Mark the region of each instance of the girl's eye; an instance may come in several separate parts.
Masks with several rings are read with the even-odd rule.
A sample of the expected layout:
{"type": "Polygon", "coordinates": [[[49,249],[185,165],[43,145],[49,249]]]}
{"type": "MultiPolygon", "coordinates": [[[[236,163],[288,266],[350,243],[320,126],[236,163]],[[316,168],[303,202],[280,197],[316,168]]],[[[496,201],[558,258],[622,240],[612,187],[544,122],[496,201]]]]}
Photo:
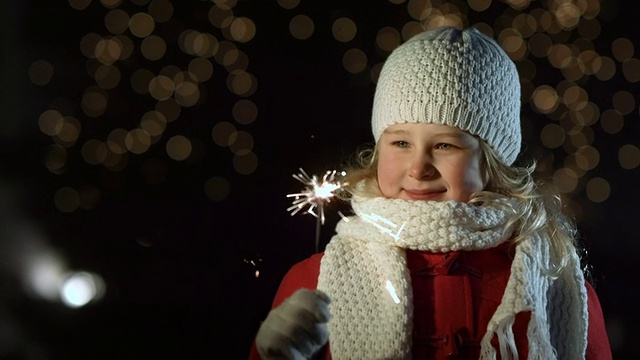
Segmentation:
{"type": "Polygon", "coordinates": [[[453,145],[445,143],[440,143],[436,145],[436,149],[440,149],[445,150],[453,148],[453,145]]]}
{"type": "Polygon", "coordinates": [[[409,145],[409,143],[405,141],[401,140],[397,140],[399,141],[394,141],[392,144],[397,147],[402,147],[400,148],[408,147],[409,145]]]}

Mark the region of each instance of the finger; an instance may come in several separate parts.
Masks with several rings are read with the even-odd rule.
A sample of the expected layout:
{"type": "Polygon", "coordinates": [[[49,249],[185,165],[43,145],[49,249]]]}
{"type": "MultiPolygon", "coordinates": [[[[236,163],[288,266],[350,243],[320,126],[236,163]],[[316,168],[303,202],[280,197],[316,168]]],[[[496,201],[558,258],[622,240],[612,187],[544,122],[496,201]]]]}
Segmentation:
{"type": "Polygon", "coordinates": [[[329,304],[330,306],[331,300],[327,294],[320,290],[315,290],[316,295],[317,295],[319,300],[317,309],[320,313],[316,315],[319,320],[325,322],[329,321],[330,317],[331,317],[329,304]]]}
{"type": "Polygon", "coordinates": [[[313,339],[315,344],[320,347],[327,343],[329,336],[328,328],[327,323],[315,323],[311,328],[307,329],[313,339]]]}
{"type": "Polygon", "coordinates": [[[326,322],[316,322],[315,316],[305,310],[303,310],[295,315],[289,314],[284,314],[285,318],[281,318],[278,326],[282,331],[288,333],[295,345],[302,353],[311,354],[328,342],[329,334],[326,322]]]}
{"type": "Polygon", "coordinates": [[[291,304],[304,309],[312,314],[318,322],[327,322],[330,318],[329,303],[330,301],[328,296],[322,292],[305,289],[301,289],[294,293],[289,300],[291,304]]]}
{"type": "Polygon", "coordinates": [[[304,289],[298,291],[279,306],[271,311],[259,331],[258,335],[264,351],[274,354],[280,353],[289,358],[296,355],[291,353],[292,349],[304,355],[312,355],[328,341],[328,334],[326,321],[329,317],[328,298],[326,294],[304,289]]]}
{"type": "Polygon", "coordinates": [[[320,342],[318,336],[319,332],[314,329],[319,324],[324,324],[323,322],[319,322],[314,314],[306,309],[301,307],[296,307],[296,305],[292,305],[290,309],[284,309],[275,313],[271,326],[275,329],[299,342],[306,341],[314,344],[320,342]]]}
{"type": "Polygon", "coordinates": [[[313,354],[311,353],[307,353],[307,355],[298,351],[294,348],[293,350],[292,348],[288,358],[288,359],[297,360],[306,360],[313,354]]]}
{"type": "MultiPolygon", "coordinates": [[[[315,334],[310,333],[307,329],[315,326],[305,324],[303,320],[299,317],[290,317],[288,313],[284,318],[281,313],[276,313],[270,319],[267,330],[271,333],[270,343],[273,348],[280,349],[280,351],[288,356],[293,356],[293,350],[301,354],[309,356],[313,354],[316,350],[324,344],[319,342],[321,339],[315,334]]],[[[307,312],[307,316],[311,316],[307,312]]]]}
{"type": "Polygon", "coordinates": [[[315,292],[317,296],[321,298],[321,299],[327,303],[330,303],[331,301],[330,297],[324,291],[317,289],[313,292],[315,292]]]}
{"type": "Polygon", "coordinates": [[[292,348],[299,350],[300,353],[307,356],[311,356],[316,353],[319,349],[327,343],[329,337],[326,323],[315,323],[309,328],[305,328],[301,331],[296,333],[296,337],[294,341],[294,347],[292,348]]]}
{"type": "Polygon", "coordinates": [[[272,311],[264,322],[260,328],[256,337],[256,343],[260,356],[264,359],[274,360],[277,359],[300,359],[304,358],[303,353],[307,353],[311,354],[311,346],[300,346],[300,343],[309,342],[309,340],[305,340],[306,335],[304,329],[296,324],[282,318],[278,312],[272,311]]]}

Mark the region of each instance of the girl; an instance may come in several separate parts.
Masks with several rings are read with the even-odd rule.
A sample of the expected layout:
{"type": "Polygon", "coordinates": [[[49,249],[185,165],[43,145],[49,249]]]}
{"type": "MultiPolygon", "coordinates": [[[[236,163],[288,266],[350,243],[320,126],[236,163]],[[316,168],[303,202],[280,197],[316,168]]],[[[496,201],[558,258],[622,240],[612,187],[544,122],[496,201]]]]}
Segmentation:
{"type": "Polygon", "coordinates": [[[274,307],[260,327],[250,357],[268,359],[303,359],[307,358],[362,359],[611,359],[611,354],[598,297],[581,271],[573,224],[562,214],[559,198],[543,196],[532,179],[533,167],[512,166],[521,148],[520,119],[520,81],[514,64],[494,40],[473,29],[461,30],[445,27],[420,33],[393,51],[386,61],[377,84],[372,113],[372,130],[377,145],[361,158],[360,166],[350,171],[352,218],[341,220],[326,250],[294,266],[283,280],[274,301],[274,307]]]}

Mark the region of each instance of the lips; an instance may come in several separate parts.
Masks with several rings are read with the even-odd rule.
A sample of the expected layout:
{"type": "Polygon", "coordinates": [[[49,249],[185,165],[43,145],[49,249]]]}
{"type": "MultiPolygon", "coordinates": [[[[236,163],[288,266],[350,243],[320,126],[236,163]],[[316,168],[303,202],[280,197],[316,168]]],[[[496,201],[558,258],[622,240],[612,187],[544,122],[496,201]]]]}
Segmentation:
{"type": "Polygon", "coordinates": [[[415,200],[432,200],[436,199],[442,194],[446,192],[445,188],[442,190],[405,190],[405,192],[410,199],[415,200]]]}

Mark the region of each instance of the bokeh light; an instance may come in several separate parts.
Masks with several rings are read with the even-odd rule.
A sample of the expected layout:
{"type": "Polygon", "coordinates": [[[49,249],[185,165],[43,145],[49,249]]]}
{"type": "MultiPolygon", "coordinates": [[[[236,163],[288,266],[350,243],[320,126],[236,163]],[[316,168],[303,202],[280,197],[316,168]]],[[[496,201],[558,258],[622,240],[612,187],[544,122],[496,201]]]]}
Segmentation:
{"type": "Polygon", "coordinates": [[[285,9],[292,9],[298,6],[300,2],[300,0],[277,0],[277,3],[282,7],[285,9]]]}
{"type": "Polygon", "coordinates": [[[542,85],[535,90],[532,97],[532,103],[537,111],[547,114],[552,112],[556,109],[559,104],[558,100],[558,96],[555,90],[551,87],[547,85],[542,85]]]}
{"type": "Polygon", "coordinates": [[[237,132],[236,127],[232,124],[228,122],[219,122],[213,127],[212,132],[212,137],[214,142],[218,145],[224,147],[228,146],[234,142],[237,136],[237,132]]]}
{"type": "Polygon", "coordinates": [[[235,103],[232,109],[232,113],[234,118],[237,123],[244,125],[250,124],[255,121],[258,115],[258,109],[254,102],[250,100],[246,99],[242,99],[235,103]]]}
{"type": "Polygon", "coordinates": [[[65,166],[68,160],[68,155],[67,150],[63,147],[59,145],[51,145],[46,151],[44,158],[45,167],[53,174],[61,175],[64,171],[65,166]]]}
{"type": "Polygon", "coordinates": [[[568,193],[574,190],[578,184],[578,176],[574,170],[567,168],[561,168],[556,171],[553,177],[553,182],[557,190],[562,193],[568,193]]]}
{"type": "Polygon", "coordinates": [[[354,21],[345,17],[343,17],[335,20],[332,26],[332,33],[335,39],[341,42],[346,43],[352,40],[356,35],[357,31],[357,27],[354,21]]]}
{"type": "Polygon", "coordinates": [[[249,132],[243,131],[235,131],[234,141],[229,144],[229,148],[233,153],[238,154],[253,150],[254,142],[253,136],[249,132]]]}
{"type": "Polygon", "coordinates": [[[184,107],[190,107],[196,105],[200,98],[200,91],[198,86],[196,83],[188,81],[183,81],[176,85],[175,90],[175,102],[184,107]]]}
{"type": "Polygon", "coordinates": [[[154,31],[155,25],[154,19],[149,14],[145,13],[137,13],[132,15],[129,21],[129,28],[132,34],[140,38],[144,38],[150,35],[154,31]]]}
{"type": "Polygon", "coordinates": [[[400,45],[402,39],[400,34],[395,28],[389,27],[385,27],[378,31],[376,39],[376,43],[377,47],[386,52],[390,52],[398,46],[400,45]]]}
{"type": "Polygon", "coordinates": [[[93,75],[95,79],[96,83],[101,89],[108,90],[116,88],[119,84],[121,79],[121,73],[119,69],[115,66],[109,65],[100,65],[96,70],[93,75]]]}
{"type": "Polygon", "coordinates": [[[254,172],[258,165],[258,157],[254,152],[247,150],[237,152],[233,159],[233,164],[234,168],[239,174],[244,175],[248,175],[254,172]]]}
{"type": "Polygon", "coordinates": [[[141,47],[141,51],[144,57],[150,60],[155,61],[161,59],[165,55],[167,48],[165,41],[159,36],[152,35],[145,38],[142,42],[141,47]]]}
{"type": "Polygon", "coordinates": [[[52,136],[56,135],[60,132],[64,120],[62,115],[56,110],[46,110],[40,115],[39,120],[39,127],[42,132],[47,135],[52,136]]]}
{"type": "Polygon", "coordinates": [[[70,187],[66,186],[61,188],[56,192],[54,200],[55,205],[59,211],[67,213],[75,211],[79,207],[80,199],[78,192],[74,189],[70,187]]]}
{"type": "Polygon", "coordinates": [[[105,16],[104,22],[107,29],[111,34],[118,35],[124,33],[129,27],[130,18],[128,13],[123,10],[119,9],[115,9],[108,12],[105,16]]]}
{"type": "Polygon", "coordinates": [[[81,132],[81,123],[74,117],[70,116],[66,116],[62,119],[59,130],[53,137],[54,141],[59,144],[67,148],[74,146],[81,132]]]}
{"type": "Polygon", "coordinates": [[[630,170],[637,168],[640,164],[640,150],[637,146],[630,144],[626,144],[621,147],[618,152],[618,157],[621,167],[625,169],[630,170]]]}
{"type": "Polygon", "coordinates": [[[243,43],[249,42],[255,36],[256,32],[256,28],[254,23],[251,19],[244,17],[236,17],[230,25],[230,29],[231,37],[236,41],[243,43]]]}
{"type": "Polygon", "coordinates": [[[343,65],[346,70],[351,73],[359,73],[366,69],[368,61],[367,56],[362,50],[358,49],[350,49],[346,51],[343,57],[343,65]]]}
{"type": "Polygon", "coordinates": [[[172,18],[174,10],[173,6],[169,0],[152,0],[148,7],[148,13],[153,19],[156,23],[164,23],[168,21],[172,18]]]}
{"type": "Polygon", "coordinates": [[[83,10],[87,8],[90,4],[92,0],[68,0],[68,2],[71,7],[72,8],[76,10],[83,10]]]}
{"type": "Polygon", "coordinates": [[[106,158],[108,153],[108,149],[106,144],[99,140],[95,139],[91,139],[84,143],[82,147],[81,153],[83,158],[88,164],[95,165],[101,164],[106,158]]]}
{"type": "Polygon", "coordinates": [[[184,136],[180,135],[175,135],[168,140],[166,145],[166,149],[167,153],[172,159],[180,161],[186,159],[190,156],[192,149],[192,144],[190,140],[184,136]]]}
{"type": "Polygon", "coordinates": [[[100,1],[104,7],[109,8],[114,8],[119,6],[123,0],[100,0],[100,1]]]}
{"type": "Polygon", "coordinates": [[[125,145],[128,151],[135,154],[141,154],[147,151],[151,144],[151,138],[149,134],[145,131],[141,129],[134,129],[126,133],[125,140],[125,145]]]}
{"type": "Polygon", "coordinates": [[[31,294],[50,301],[57,301],[59,296],[59,289],[60,279],[63,275],[66,269],[66,264],[63,258],[58,254],[52,251],[48,251],[45,249],[37,249],[33,252],[28,254],[22,254],[21,258],[24,262],[23,266],[24,270],[24,285],[31,294]]]}
{"type": "Polygon", "coordinates": [[[206,58],[202,57],[198,57],[190,61],[188,68],[189,73],[193,75],[194,79],[200,82],[205,82],[209,80],[213,74],[214,69],[212,63],[206,58]]]}
{"type": "Polygon", "coordinates": [[[586,194],[589,199],[590,200],[595,203],[600,203],[608,199],[610,195],[611,189],[609,182],[602,178],[598,177],[592,179],[587,182],[586,187],[586,194]]]}
{"type": "Polygon", "coordinates": [[[54,74],[54,69],[52,65],[48,61],[44,60],[37,60],[32,63],[28,70],[29,78],[33,84],[40,86],[44,86],[48,84],[51,80],[54,74]]]}
{"type": "Polygon", "coordinates": [[[560,147],[564,143],[565,139],[565,132],[563,128],[557,124],[553,123],[545,125],[540,134],[541,141],[544,146],[550,149],[554,149],[560,147]]]}
{"type": "Polygon", "coordinates": [[[257,79],[251,74],[245,71],[241,70],[235,70],[228,76],[227,85],[229,90],[233,93],[242,96],[250,96],[256,91],[257,87],[257,79]]]}
{"type": "Polygon", "coordinates": [[[208,14],[208,18],[211,24],[215,27],[219,28],[223,28],[228,27],[232,23],[234,18],[233,11],[231,7],[220,4],[215,4],[217,5],[211,7],[208,14]]]}
{"type": "Polygon", "coordinates": [[[299,40],[303,40],[307,39],[312,36],[315,30],[315,26],[313,20],[308,16],[300,14],[293,17],[289,24],[289,28],[291,35],[295,38],[299,40]]]}
{"type": "Polygon", "coordinates": [[[105,289],[105,284],[101,277],[87,272],[77,272],[69,275],[63,282],[60,288],[60,296],[62,303],[71,308],[76,308],[84,306],[91,302],[99,299],[103,296],[105,289]]]}
{"type": "Polygon", "coordinates": [[[90,88],[85,91],[82,100],[81,105],[84,113],[88,116],[94,118],[100,117],[106,111],[108,103],[107,95],[102,89],[98,88],[90,88]]]}

